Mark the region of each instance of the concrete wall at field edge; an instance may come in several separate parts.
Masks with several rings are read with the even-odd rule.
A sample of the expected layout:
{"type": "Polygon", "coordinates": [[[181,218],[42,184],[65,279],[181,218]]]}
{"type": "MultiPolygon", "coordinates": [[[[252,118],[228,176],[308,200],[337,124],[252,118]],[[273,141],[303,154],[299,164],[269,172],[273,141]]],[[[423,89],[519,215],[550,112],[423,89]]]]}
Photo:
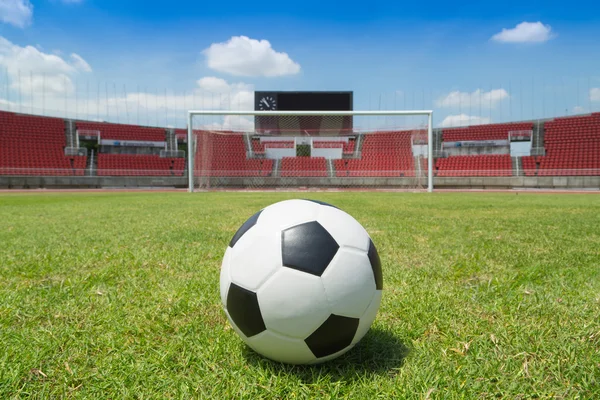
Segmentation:
{"type": "Polygon", "coordinates": [[[57,177],[43,176],[39,177],[21,176],[14,177],[4,176],[0,176],[0,188],[28,189],[43,188],[63,188],[67,189],[88,188],[138,188],[147,187],[168,188],[187,187],[187,177],[99,177],[63,176],[57,177]]]}
{"type": "MultiPolygon", "coordinates": [[[[210,181],[210,188],[297,188],[302,187],[329,188],[405,188],[426,187],[427,183],[424,177],[419,183],[416,178],[357,178],[351,177],[321,178],[281,177],[224,178],[212,177],[210,181]]],[[[0,176],[0,189],[68,188],[72,189],[87,188],[187,188],[187,177],[66,177],[0,176]]],[[[478,189],[536,188],[559,189],[600,189],[600,176],[579,176],[575,177],[434,177],[434,188],[478,189]]]]}

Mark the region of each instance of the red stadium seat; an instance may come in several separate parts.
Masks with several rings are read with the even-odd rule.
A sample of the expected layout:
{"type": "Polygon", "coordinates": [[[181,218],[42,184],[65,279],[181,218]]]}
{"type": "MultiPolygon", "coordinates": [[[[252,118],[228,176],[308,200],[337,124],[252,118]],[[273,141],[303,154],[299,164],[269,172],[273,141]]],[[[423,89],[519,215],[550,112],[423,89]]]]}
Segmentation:
{"type": "Polygon", "coordinates": [[[557,175],[568,176],[600,176],[600,113],[595,113],[587,116],[557,118],[544,124],[545,133],[544,140],[546,156],[530,157],[527,161],[528,165],[537,166],[537,176],[553,176],[557,175]]]}
{"type": "Polygon", "coordinates": [[[78,121],[76,124],[78,130],[86,130],[99,131],[101,139],[140,141],[147,141],[164,142],[166,139],[166,131],[162,128],[146,127],[131,125],[116,124],[108,123],[94,122],[78,121]]]}
{"type": "Polygon", "coordinates": [[[202,176],[237,177],[266,177],[272,175],[273,165],[273,160],[269,159],[251,158],[247,158],[246,149],[243,136],[238,134],[215,134],[210,132],[198,131],[196,133],[198,140],[198,149],[195,162],[197,175],[202,176]]]}
{"type": "Polygon", "coordinates": [[[286,157],[282,159],[281,170],[281,177],[327,177],[327,167],[325,158],[321,157],[286,157]]]}
{"type": "Polygon", "coordinates": [[[84,175],[87,157],[67,157],[64,153],[66,142],[65,123],[63,119],[18,114],[0,111],[0,175],[18,175],[51,176],[84,175]]]}
{"type": "Polygon", "coordinates": [[[509,132],[514,131],[531,131],[533,128],[533,122],[525,122],[523,123],[491,124],[485,125],[476,125],[467,127],[453,128],[447,128],[442,131],[443,141],[447,142],[464,141],[498,140],[508,140],[509,132]]]}
{"type": "Polygon", "coordinates": [[[499,176],[512,176],[512,163],[510,155],[484,155],[462,156],[453,156],[446,158],[440,158],[436,160],[435,167],[438,177],[476,177],[499,176]]]}
{"type": "Polygon", "coordinates": [[[99,176],[183,176],[185,163],[185,158],[163,158],[156,155],[136,155],[114,154],[108,154],[100,153],[98,156],[97,172],[99,176]]]}
{"type": "MultiPolygon", "coordinates": [[[[411,137],[414,131],[396,131],[392,132],[366,133],[362,148],[361,159],[356,158],[339,160],[335,160],[334,165],[337,177],[404,177],[415,176],[415,166],[411,143],[411,137]]],[[[344,149],[344,153],[348,153],[352,154],[354,151],[354,140],[350,140],[348,145],[344,149]]]]}

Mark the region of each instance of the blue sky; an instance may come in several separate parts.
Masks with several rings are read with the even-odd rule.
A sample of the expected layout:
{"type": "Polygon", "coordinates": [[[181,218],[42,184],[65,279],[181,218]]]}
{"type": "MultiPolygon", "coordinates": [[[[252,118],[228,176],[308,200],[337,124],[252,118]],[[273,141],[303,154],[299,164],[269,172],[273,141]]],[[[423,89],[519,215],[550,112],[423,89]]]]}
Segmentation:
{"type": "Polygon", "coordinates": [[[354,90],[356,109],[401,108],[434,108],[436,125],[497,122],[596,111],[600,109],[600,5],[590,1],[569,3],[550,1],[460,2],[334,2],[318,1],[288,2],[244,1],[214,2],[194,1],[158,2],[146,1],[0,0],[0,107],[30,112],[94,118],[144,123],[179,124],[177,119],[187,107],[250,108],[252,90],[354,90]]]}

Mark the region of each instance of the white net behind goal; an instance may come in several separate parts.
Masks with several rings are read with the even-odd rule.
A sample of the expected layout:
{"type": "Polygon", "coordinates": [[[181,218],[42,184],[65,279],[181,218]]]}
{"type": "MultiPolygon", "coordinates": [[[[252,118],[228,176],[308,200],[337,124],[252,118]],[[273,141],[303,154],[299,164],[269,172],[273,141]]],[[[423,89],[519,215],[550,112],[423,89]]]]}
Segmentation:
{"type": "Polygon", "coordinates": [[[390,111],[373,113],[349,112],[330,113],[314,112],[291,113],[263,112],[230,114],[215,112],[190,112],[192,140],[188,145],[189,154],[193,154],[190,177],[191,189],[240,189],[331,188],[397,188],[420,189],[428,187],[428,162],[431,113],[427,111],[411,112],[390,111]]]}

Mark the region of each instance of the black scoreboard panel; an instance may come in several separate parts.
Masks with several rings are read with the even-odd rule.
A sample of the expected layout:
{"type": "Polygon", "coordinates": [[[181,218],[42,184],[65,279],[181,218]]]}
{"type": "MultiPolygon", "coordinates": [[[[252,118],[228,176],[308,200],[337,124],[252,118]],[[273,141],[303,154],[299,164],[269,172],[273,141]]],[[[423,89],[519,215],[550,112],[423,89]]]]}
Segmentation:
{"type": "Polygon", "coordinates": [[[352,92],[290,92],[288,93],[280,93],[278,96],[278,109],[286,111],[292,110],[305,111],[313,110],[318,111],[352,111],[353,107],[352,100],[352,92]]]}
{"type": "Polygon", "coordinates": [[[353,111],[353,92],[349,91],[343,92],[283,92],[255,91],[255,110],[307,111],[313,110],[318,111],[353,111]]]}
{"type": "MultiPolygon", "coordinates": [[[[353,111],[353,92],[349,91],[345,92],[271,92],[257,91],[255,95],[255,110],[268,111],[353,111]]],[[[261,133],[266,134],[295,135],[300,134],[338,135],[352,133],[352,116],[306,116],[292,117],[276,116],[272,117],[256,116],[255,121],[255,129],[261,133]]]]}

